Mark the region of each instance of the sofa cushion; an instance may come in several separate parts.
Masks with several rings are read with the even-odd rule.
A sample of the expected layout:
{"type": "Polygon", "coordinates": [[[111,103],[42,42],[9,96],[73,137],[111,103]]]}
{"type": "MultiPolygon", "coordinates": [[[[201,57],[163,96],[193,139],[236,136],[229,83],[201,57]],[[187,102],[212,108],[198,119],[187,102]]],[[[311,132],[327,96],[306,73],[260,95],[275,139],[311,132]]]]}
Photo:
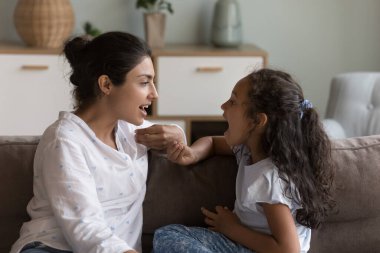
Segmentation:
{"type": "Polygon", "coordinates": [[[337,212],[329,216],[327,220],[319,229],[312,232],[311,253],[327,253],[336,252],[355,253],[359,252],[364,253],[380,252],[380,147],[380,135],[375,136],[335,140],[333,143],[333,157],[336,167],[336,183],[335,198],[337,202],[337,212]]]}
{"type": "Polygon", "coordinates": [[[21,224],[29,218],[26,212],[26,206],[32,196],[33,192],[32,182],[33,180],[33,165],[34,155],[39,138],[35,137],[0,137],[0,176],[1,180],[0,189],[0,199],[1,203],[0,208],[0,252],[9,252],[11,246],[18,237],[21,224]]]}
{"type": "Polygon", "coordinates": [[[234,156],[216,156],[193,165],[187,167],[174,164],[167,160],[165,156],[156,151],[151,151],[149,155],[149,172],[147,182],[147,192],[143,206],[144,214],[143,233],[143,252],[149,252],[151,245],[152,236],[155,229],[168,224],[182,224],[194,226],[205,226],[204,218],[200,211],[201,206],[214,210],[215,205],[222,205],[227,206],[232,209],[234,204],[235,196],[235,181],[237,170],[237,164],[234,156]]]}

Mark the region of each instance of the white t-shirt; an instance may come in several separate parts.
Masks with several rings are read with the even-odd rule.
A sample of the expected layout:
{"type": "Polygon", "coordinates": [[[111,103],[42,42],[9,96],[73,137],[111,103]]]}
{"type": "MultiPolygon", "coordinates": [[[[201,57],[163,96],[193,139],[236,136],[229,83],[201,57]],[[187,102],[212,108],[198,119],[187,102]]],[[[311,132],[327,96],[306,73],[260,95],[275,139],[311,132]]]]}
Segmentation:
{"type": "Polygon", "coordinates": [[[245,145],[240,145],[233,148],[239,167],[236,182],[236,198],[234,210],[235,213],[243,224],[253,230],[262,232],[268,234],[272,234],[262,207],[261,203],[278,204],[284,204],[289,207],[295,223],[301,248],[301,252],[306,252],[310,249],[311,229],[304,226],[298,223],[295,218],[296,210],[301,208],[296,201],[288,198],[283,194],[285,186],[285,182],[279,177],[277,168],[273,163],[271,159],[267,158],[251,165],[251,155],[249,150],[245,145]]]}
{"type": "Polygon", "coordinates": [[[135,143],[135,129],[147,127],[153,124],[145,121],[142,126],[137,127],[124,121],[119,121],[115,133],[117,151],[100,141],[84,121],[72,113],[66,112],[61,112],[58,120],[45,131],[37,148],[34,163],[34,196],[26,208],[32,220],[23,224],[18,241],[13,245],[11,253],[19,252],[27,243],[38,241],[54,248],[82,253],[121,253],[131,249],[141,251],[142,215],[142,204],[145,194],[148,163],[146,146],[135,143]]]}

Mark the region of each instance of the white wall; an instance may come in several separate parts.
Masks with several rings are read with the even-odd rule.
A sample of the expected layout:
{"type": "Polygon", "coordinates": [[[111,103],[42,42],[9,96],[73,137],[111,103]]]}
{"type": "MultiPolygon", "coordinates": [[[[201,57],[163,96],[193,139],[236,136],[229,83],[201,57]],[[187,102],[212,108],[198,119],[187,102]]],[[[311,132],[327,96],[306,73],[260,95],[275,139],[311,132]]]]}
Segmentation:
{"type": "MultiPolygon", "coordinates": [[[[304,88],[305,96],[311,100],[323,116],[325,111],[329,89],[329,83],[334,74],[350,71],[380,71],[380,1],[374,0],[238,0],[242,14],[244,43],[254,43],[269,52],[269,66],[287,71],[294,75],[304,88]]],[[[104,31],[115,30],[128,31],[143,38],[143,27],[142,10],[135,10],[135,0],[72,0],[76,18],[75,34],[82,33],[82,25],[87,19],[104,31]]],[[[167,33],[167,42],[178,43],[208,43],[213,9],[216,0],[172,0],[175,13],[168,16],[167,33]]],[[[17,0],[0,0],[0,40],[20,40],[14,29],[12,15],[17,0]]]]}

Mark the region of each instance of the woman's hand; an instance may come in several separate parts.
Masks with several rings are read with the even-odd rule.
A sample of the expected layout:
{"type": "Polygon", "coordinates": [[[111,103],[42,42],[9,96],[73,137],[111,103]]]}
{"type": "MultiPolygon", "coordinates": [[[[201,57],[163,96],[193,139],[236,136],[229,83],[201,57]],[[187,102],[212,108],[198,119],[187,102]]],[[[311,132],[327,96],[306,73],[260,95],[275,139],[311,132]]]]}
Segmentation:
{"type": "Polygon", "coordinates": [[[209,211],[209,210],[203,207],[202,206],[201,211],[205,216],[205,223],[210,226],[208,228],[214,231],[219,232],[225,235],[228,235],[230,230],[236,225],[240,225],[240,221],[236,214],[230,211],[227,207],[217,206],[215,207],[216,212],[209,211]]]}
{"type": "Polygon", "coordinates": [[[198,161],[198,159],[193,149],[190,147],[181,143],[179,143],[173,142],[167,149],[168,159],[173,162],[182,165],[187,165],[192,164],[198,161]]]}
{"type": "Polygon", "coordinates": [[[142,129],[138,129],[135,131],[136,135],[136,142],[144,145],[150,148],[160,150],[166,149],[170,145],[175,142],[180,143],[186,143],[184,133],[179,127],[172,125],[153,125],[142,129]]]}

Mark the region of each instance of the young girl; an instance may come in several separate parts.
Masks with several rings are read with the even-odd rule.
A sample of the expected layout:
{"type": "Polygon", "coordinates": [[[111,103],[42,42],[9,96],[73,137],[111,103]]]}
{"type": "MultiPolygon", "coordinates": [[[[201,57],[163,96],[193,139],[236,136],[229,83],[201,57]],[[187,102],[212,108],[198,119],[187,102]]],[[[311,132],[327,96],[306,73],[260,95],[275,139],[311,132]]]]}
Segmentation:
{"type": "Polygon", "coordinates": [[[158,95],[153,80],[155,75],[150,51],[145,42],[130,34],[119,32],[110,32],[101,35],[90,41],[78,37],[71,40],[65,45],[64,53],[72,68],[70,80],[74,86],[75,112],[60,112],[58,120],[46,129],[37,148],[34,161],[34,195],[27,208],[31,220],[23,225],[19,238],[12,248],[11,253],[45,253],[49,252],[108,253],[136,252],[141,250],[140,238],[142,230],[142,204],[145,194],[148,162],[147,155],[147,147],[136,142],[135,138],[153,148],[166,148],[165,143],[175,140],[181,142],[184,136],[182,130],[175,126],[154,126],[145,120],[147,108],[158,95]],[[149,127],[143,130],[137,128],[149,127]]]}
{"type": "Polygon", "coordinates": [[[195,163],[213,154],[229,154],[233,152],[237,159],[239,166],[236,182],[236,198],[234,210],[230,211],[226,207],[216,206],[215,211],[200,208],[210,229],[185,227],[181,225],[170,225],[156,230],[154,238],[154,253],[187,252],[215,252],[222,253],[253,252],[284,253],[307,252],[310,246],[311,228],[317,228],[334,204],[331,194],[333,179],[333,169],[330,152],[330,143],[322,127],[317,114],[309,101],[304,99],[300,86],[285,72],[263,69],[252,73],[240,80],[233,89],[230,99],[222,105],[223,115],[228,123],[228,128],[223,137],[207,137],[199,139],[190,147],[178,143],[169,148],[169,159],[183,165],[195,163]]]}

